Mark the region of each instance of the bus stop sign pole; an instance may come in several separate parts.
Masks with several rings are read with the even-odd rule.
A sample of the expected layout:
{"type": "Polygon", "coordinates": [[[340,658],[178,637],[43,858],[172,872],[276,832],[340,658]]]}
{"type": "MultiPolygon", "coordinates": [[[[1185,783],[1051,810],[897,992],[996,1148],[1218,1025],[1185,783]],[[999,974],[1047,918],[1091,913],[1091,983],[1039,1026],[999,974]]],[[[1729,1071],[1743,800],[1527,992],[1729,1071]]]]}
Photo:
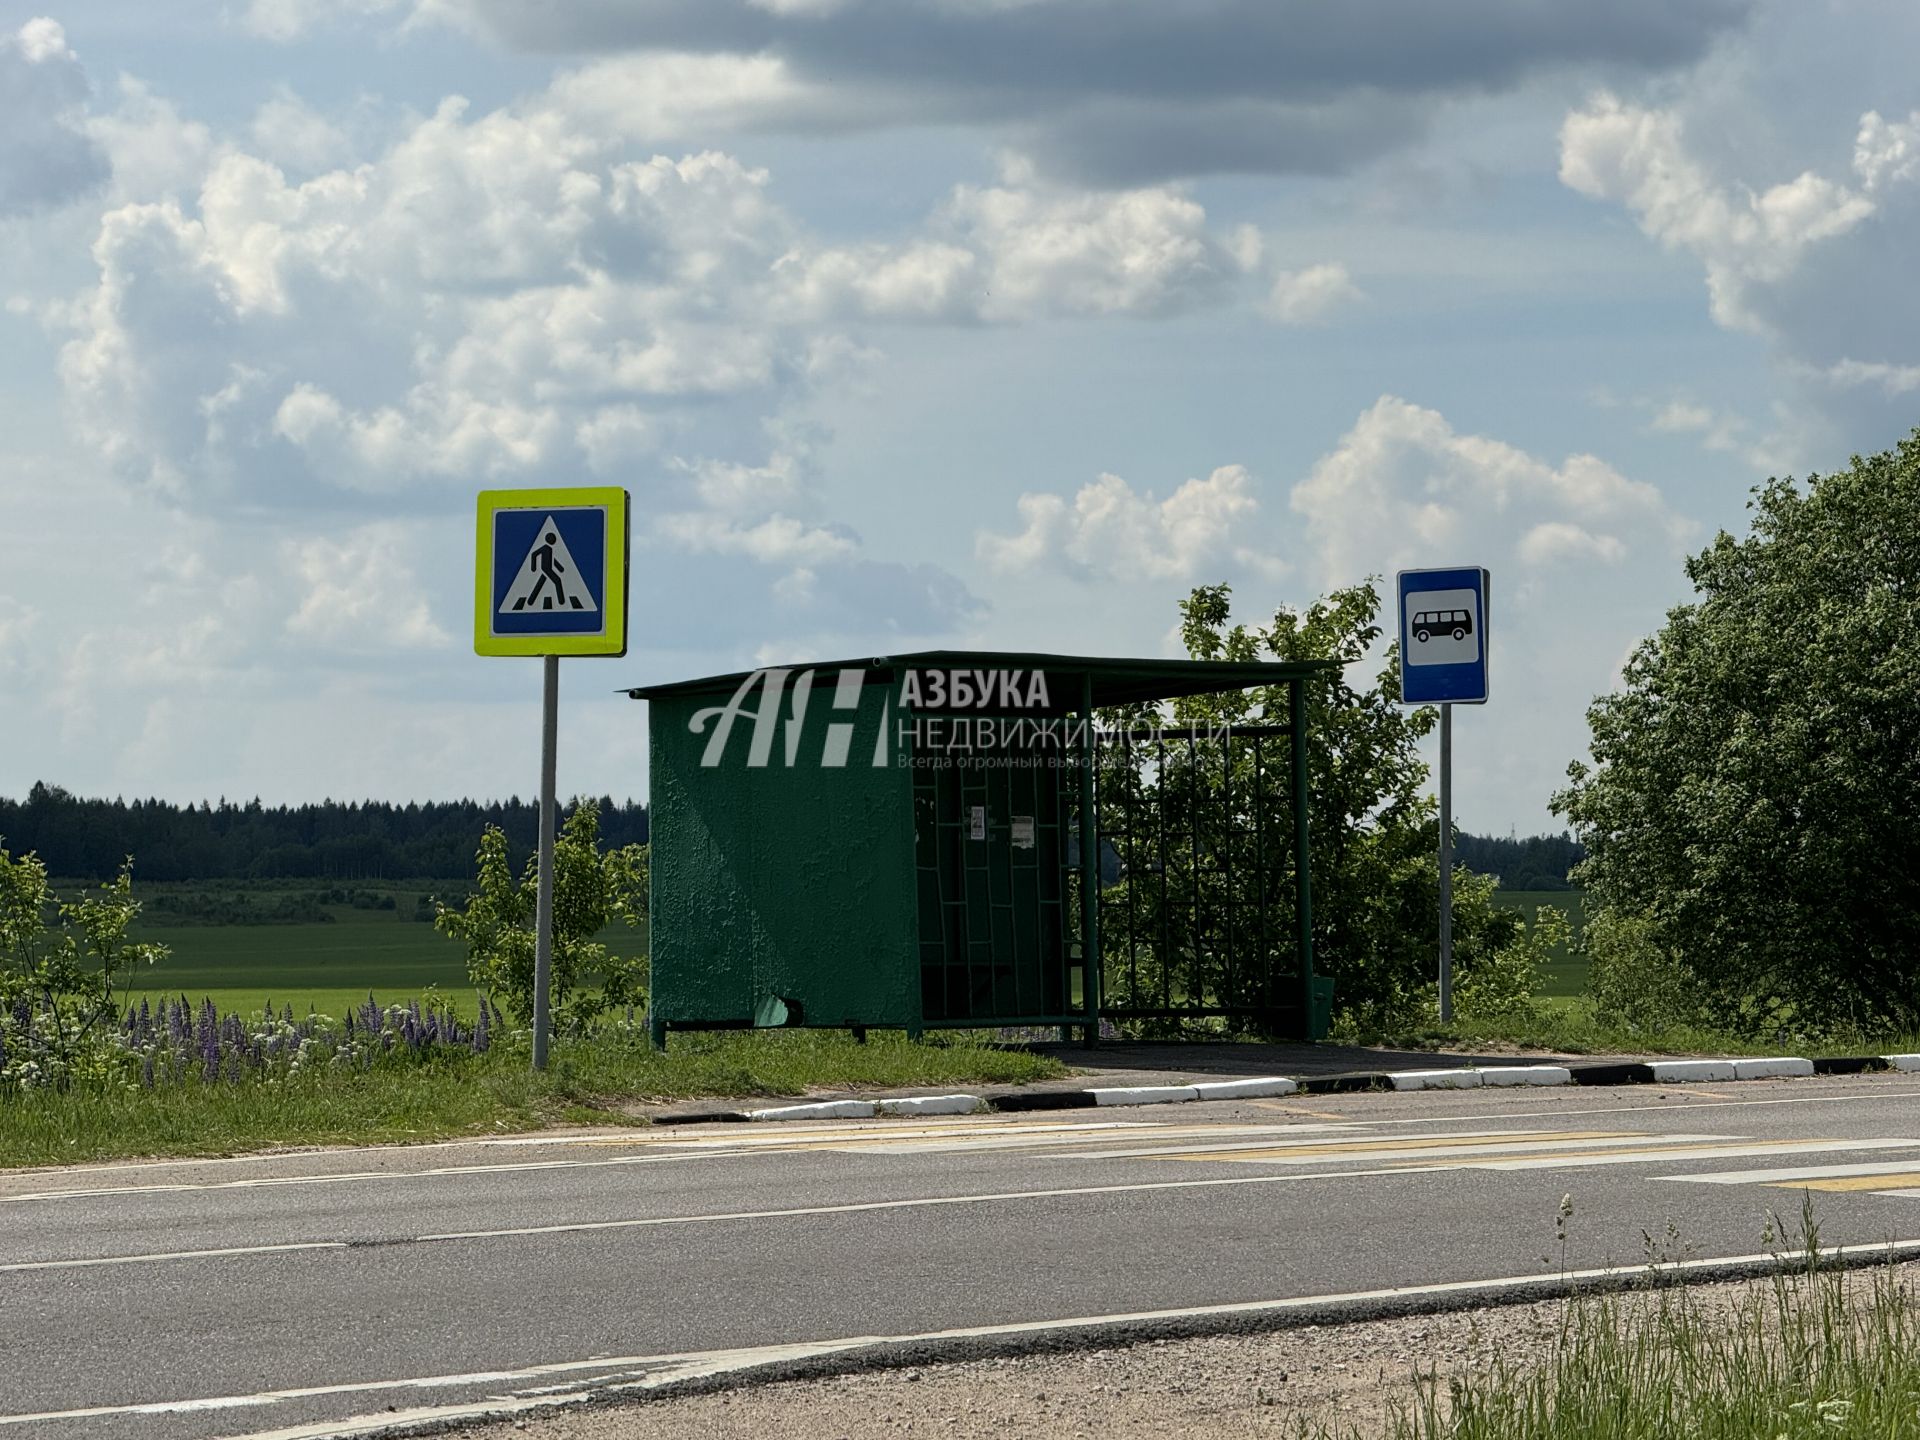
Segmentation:
{"type": "Polygon", "coordinates": [[[1410,705],[1438,705],[1439,712],[1438,879],[1438,1013],[1443,1024],[1453,1019],[1452,932],[1453,854],[1452,752],[1454,704],[1479,704],[1488,701],[1489,573],[1482,567],[1400,571],[1396,586],[1401,702],[1410,705]]]}
{"type": "Polygon", "coordinates": [[[1452,879],[1453,875],[1452,842],[1452,703],[1440,704],[1438,887],[1439,958],[1438,963],[1438,1008],[1440,1021],[1448,1024],[1452,1019],[1452,879]]]}

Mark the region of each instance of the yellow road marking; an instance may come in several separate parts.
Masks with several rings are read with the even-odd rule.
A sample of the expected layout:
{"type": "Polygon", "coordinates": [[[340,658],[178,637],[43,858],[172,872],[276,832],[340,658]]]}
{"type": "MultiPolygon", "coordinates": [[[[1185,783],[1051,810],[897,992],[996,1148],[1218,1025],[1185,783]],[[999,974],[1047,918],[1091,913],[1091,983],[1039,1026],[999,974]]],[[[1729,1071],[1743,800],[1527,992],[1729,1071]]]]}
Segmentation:
{"type": "Polygon", "coordinates": [[[1301,1115],[1321,1120],[1351,1122],[1353,1117],[1332,1112],[1323,1112],[1309,1109],[1281,1101],[1260,1099],[1252,1101],[1253,1106],[1274,1110],[1288,1114],[1301,1115]]]}
{"type": "Polygon", "coordinates": [[[1504,1157],[1475,1163],[1519,1167],[1545,1164],[1550,1161],[1553,1166],[1624,1156],[1648,1156],[1683,1159],[1697,1151],[1731,1151],[1746,1152],[1815,1145],[1845,1148],[1854,1142],[1798,1139],[1768,1140],[1737,1139],[1721,1141],[1681,1141],[1658,1146],[1617,1147],[1600,1150],[1555,1152],[1549,1155],[1536,1157],[1504,1157]]]}
{"type": "Polygon", "coordinates": [[[1404,1152],[1446,1147],[1509,1145],[1519,1142],[1543,1145],[1559,1142],[1609,1139],[1632,1140],[1645,1138],[1647,1132],[1579,1131],[1553,1132],[1498,1131],[1469,1136],[1452,1135],[1388,1138],[1359,1138],[1341,1142],[1204,1151],[1167,1151],[1150,1154],[1142,1158],[1212,1161],[1284,1160],[1356,1152],[1404,1152]]]}
{"type": "Polygon", "coordinates": [[[1920,1185],[1920,1172],[1847,1176],[1822,1179],[1765,1182],[1770,1188],[1807,1189],[1825,1192],[1847,1192],[1904,1189],[1920,1185]]]}

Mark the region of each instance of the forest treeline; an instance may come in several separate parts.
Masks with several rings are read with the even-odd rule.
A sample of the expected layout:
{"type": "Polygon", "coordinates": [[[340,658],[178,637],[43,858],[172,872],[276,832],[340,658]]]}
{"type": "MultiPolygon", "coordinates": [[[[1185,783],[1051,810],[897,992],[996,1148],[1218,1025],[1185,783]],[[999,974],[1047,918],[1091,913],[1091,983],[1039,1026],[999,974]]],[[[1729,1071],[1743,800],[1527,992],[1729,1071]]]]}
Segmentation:
{"type": "Polygon", "coordinates": [[[1496,876],[1506,890],[1569,890],[1568,871],[1585,857],[1585,849],[1567,834],[1523,837],[1478,836],[1462,832],[1457,835],[1455,854],[1457,863],[1477,872],[1496,876]]]}
{"type": "MultiPolygon", "coordinates": [[[[490,824],[504,831],[517,866],[533,850],[538,834],[537,800],[406,803],[325,801],[294,806],[265,806],[260,800],[179,805],[165,800],[86,799],[44,782],[35,784],[23,801],[0,797],[0,846],[16,854],[36,852],[58,878],[94,881],[109,878],[131,854],[139,880],[168,881],[315,879],[334,881],[467,878],[481,837],[490,824]]],[[[601,835],[611,846],[647,842],[647,807],[609,797],[599,798],[601,835]]]]}
{"type": "MultiPolygon", "coordinates": [[[[0,846],[16,854],[37,852],[57,877],[82,880],[106,880],[132,854],[140,879],[155,881],[315,879],[333,881],[469,878],[480,837],[489,824],[501,827],[518,866],[537,840],[538,813],[535,801],[389,803],[328,801],[270,808],[258,800],[180,805],[162,800],[89,799],[44,782],[35,784],[24,801],[0,797],[0,846]]],[[[1585,852],[1566,835],[1498,838],[1461,833],[1455,844],[1459,864],[1498,877],[1508,890],[1567,889],[1567,871],[1585,852]]],[[[645,804],[599,798],[602,840],[611,847],[648,842],[649,828],[645,804]]]]}

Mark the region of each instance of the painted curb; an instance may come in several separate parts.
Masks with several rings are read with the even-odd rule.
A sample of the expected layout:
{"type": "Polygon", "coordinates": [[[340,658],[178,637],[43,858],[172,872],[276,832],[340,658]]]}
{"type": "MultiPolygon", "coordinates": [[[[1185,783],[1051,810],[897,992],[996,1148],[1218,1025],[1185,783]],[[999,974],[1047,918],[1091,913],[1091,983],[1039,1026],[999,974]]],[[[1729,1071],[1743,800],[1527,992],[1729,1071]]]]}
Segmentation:
{"type": "Polygon", "coordinates": [[[883,1115],[953,1115],[970,1114],[982,1108],[984,1103],[979,1096],[967,1094],[885,1099],[876,1102],[877,1111],[883,1115]]]}
{"type": "Polygon", "coordinates": [[[1193,1087],[1199,1100],[1213,1100],[1274,1097],[1292,1095],[1300,1089],[1297,1081],[1283,1077],[1270,1077],[1231,1081],[1198,1083],[1193,1087]]]}
{"type": "Polygon", "coordinates": [[[844,1100],[811,1103],[746,1111],[747,1119],[754,1121],[770,1121],[873,1118],[877,1111],[876,1102],[844,1100]]]}
{"type": "Polygon", "coordinates": [[[1649,1061],[1655,1083],[1665,1084],[1733,1081],[1738,1078],[1735,1063],[1730,1060],[1649,1061]]]}
{"type": "Polygon", "coordinates": [[[1396,1091],[1479,1088],[1483,1082],[1480,1071],[1464,1069],[1455,1069],[1388,1072],[1386,1077],[1396,1091]]]}
{"type": "Polygon", "coordinates": [[[1893,1069],[1882,1056],[1856,1056],[1852,1057],[1816,1057],[1811,1062],[1815,1075],[1851,1075],[1884,1072],[1893,1069]]]}
{"type": "Polygon", "coordinates": [[[1574,1084],[1585,1086],[1611,1086],[1640,1083],[1652,1083],[1654,1079],[1652,1066],[1639,1062],[1611,1062],[1570,1067],[1574,1084]]]}
{"type": "Polygon", "coordinates": [[[1094,1091],[1047,1091],[1027,1093],[1013,1093],[991,1097],[987,1102],[989,1109],[998,1112],[1019,1112],[1090,1108],[1095,1107],[1094,1091]]]}
{"type": "Polygon", "coordinates": [[[1491,1087],[1514,1086],[1558,1086],[1572,1083],[1572,1071],[1568,1067],[1553,1065],[1490,1067],[1479,1071],[1483,1085],[1491,1087]]]}
{"type": "Polygon", "coordinates": [[[1777,1078],[1799,1078],[1811,1076],[1815,1073],[1813,1061],[1798,1057],[1773,1057],[1769,1058],[1735,1059],[1734,1063],[1735,1079],[1742,1080],[1777,1078]]]}
{"type": "Polygon", "coordinates": [[[982,1112],[1014,1113],[1388,1090],[1401,1091],[1527,1086],[1677,1084],[1895,1072],[1920,1073],[1920,1053],[1894,1055],[1808,1058],[1788,1056],[1501,1066],[1349,1073],[1301,1078],[1258,1077],[1175,1086],[1100,1087],[1075,1091],[1012,1092],[986,1096],[967,1094],[814,1102],[746,1111],[714,1111],[656,1116],[652,1123],[666,1125],[872,1118],[876,1116],[958,1115],[982,1112]]]}
{"type": "Polygon", "coordinates": [[[1096,1106],[1136,1106],[1193,1101],[1200,1098],[1195,1085],[1182,1086],[1162,1086],[1097,1088],[1090,1091],[1096,1106]]]}

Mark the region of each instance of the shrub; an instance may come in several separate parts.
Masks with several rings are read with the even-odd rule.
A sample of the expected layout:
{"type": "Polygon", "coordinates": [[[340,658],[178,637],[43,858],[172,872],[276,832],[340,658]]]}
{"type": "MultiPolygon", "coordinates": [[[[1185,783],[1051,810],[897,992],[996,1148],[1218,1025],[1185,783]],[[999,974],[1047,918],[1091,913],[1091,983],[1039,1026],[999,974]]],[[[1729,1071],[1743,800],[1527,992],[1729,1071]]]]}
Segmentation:
{"type": "MultiPolygon", "coordinates": [[[[615,956],[594,938],[613,920],[637,927],[645,923],[648,887],[648,847],[637,844],[600,852],[597,805],[588,801],[569,814],[556,840],[552,947],[549,1002],[557,1028],[579,1028],[612,1008],[641,1004],[645,999],[646,959],[615,956]]],[[[467,947],[469,979],[485,994],[502,1002],[524,1024],[533,1020],[537,859],[530,859],[518,880],[511,871],[505,833],[490,825],[482,837],[477,856],[477,892],[459,909],[436,903],[436,928],[467,947]]]]}

